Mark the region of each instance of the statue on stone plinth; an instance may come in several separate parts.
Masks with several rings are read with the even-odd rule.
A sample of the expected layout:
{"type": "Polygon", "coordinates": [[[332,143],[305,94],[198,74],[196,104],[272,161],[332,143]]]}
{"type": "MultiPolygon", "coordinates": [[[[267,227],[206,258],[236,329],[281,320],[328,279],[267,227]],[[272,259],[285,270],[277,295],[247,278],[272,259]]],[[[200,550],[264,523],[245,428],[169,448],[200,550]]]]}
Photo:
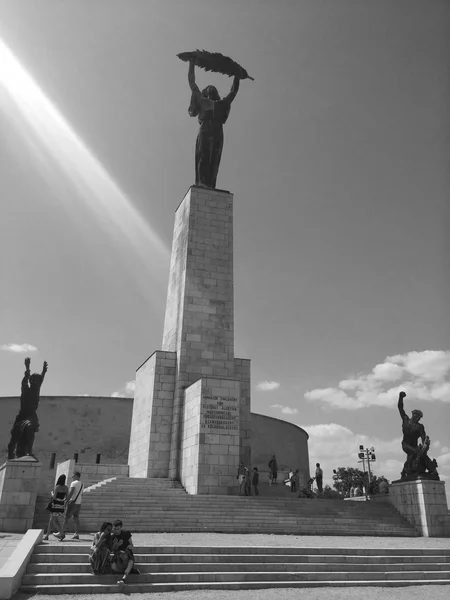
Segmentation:
{"type": "Polygon", "coordinates": [[[437,463],[435,459],[429,459],[428,452],[430,445],[430,438],[426,434],[424,426],[419,421],[423,417],[423,413],[419,410],[413,410],[411,418],[406,414],[403,404],[403,400],[406,396],[406,393],[402,391],[399,395],[398,406],[399,412],[402,419],[402,430],[403,434],[402,447],[407,456],[401,475],[401,480],[426,479],[440,480],[437,471],[437,463]],[[419,437],[422,441],[422,444],[418,444],[419,437]]]}
{"type": "Polygon", "coordinates": [[[23,456],[31,456],[35,458],[32,452],[35,437],[35,433],[39,430],[39,421],[37,415],[37,411],[39,403],[41,386],[48,368],[48,363],[44,361],[43,366],[42,374],[35,373],[30,376],[30,358],[25,358],[25,364],[26,370],[22,382],[20,404],[20,410],[15,420],[11,433],[11,438],[8,448],[8,459],[19,458],[23,456]]]}
{"type": "Polygon", "coordinates": [[[198,51],[182,53],[177,56],[181,59],[189,62],[188,80],[192,92],[191,101],[188,111],[191,117],[197,116],[200,126],[196,142],[195,157],[195,184],[202,187],[215,188],[223,146],[223,124],[227,121],[232,103],[239,89],[240,80],[248,78],[253,80],[243,68],[229,58],[219,53],[212,53],[196,50],[198,51]],[[221,99],[215,86],[210,85],[201,91],[195,82],[195,69],[196,65],[208,70],[222,73],[234,77],[233,83],[229,94],[221,99]]]}

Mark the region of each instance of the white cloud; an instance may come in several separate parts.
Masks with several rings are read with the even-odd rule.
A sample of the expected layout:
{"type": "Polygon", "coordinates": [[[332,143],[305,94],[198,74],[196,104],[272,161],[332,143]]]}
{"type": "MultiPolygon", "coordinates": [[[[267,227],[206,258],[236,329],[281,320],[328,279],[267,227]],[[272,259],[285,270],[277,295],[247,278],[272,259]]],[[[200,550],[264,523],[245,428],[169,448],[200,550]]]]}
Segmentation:
{"type": "Polygon", "coordinates": [[[273,381],[262,381],[257,384],[255,387],[261,391],[272,391],[277,389],[280,387],[280,383],[273,381]]]}
{"type": "Polygon", "coordinates": [[[270,405],[272,406],[270,407],[273,408],[280,409],[283,414],[287,414],[289,415],[296,414],[298,413],[298,409],[289,407],[290,406],[284,406],[279,404],[270,405]]]}
{"type": "Polygon", "coordinates": [[[135,391],[136,383],[133,379],[132,381],[128,381],[123,388],[119,390],[112,393],[111,397],[117,398],[124,397],[133,397],[135,391]]]}
{"type": "Polygon", "coordinates": [[[127,395],[134,395],[135,390],[136,386],[136,382],[134,380],[126,383],[125,387],[125,391],[127,395]]]}
{"type": "Polygon", "coordinates": [[[33,352],[37,351],[37,347],[27,343],[22,344],[12,343],[8,343],[10,344],[5,344],[0,347],[1,350],[9,351],[19,353],[24,353],[33,352]]]}
{"type": "Polygon", "coordinates": [[[450,351],[435,351],[428,350],[421,352],[411,352],[401,355],[388,356],[383,363],[376,365],[369,374],[364,373],[341,380],[337,386],[311,390],[305,394],[305,398],[310,401],[325,403],[331,407],[352,410],[373,406],[394,407],[397,402],[399,391],[404,390],[411,399],[423,401],[438,401],[450,403],[450,351]],[[396,385],[392,386],[395,381],[396,385]]]}

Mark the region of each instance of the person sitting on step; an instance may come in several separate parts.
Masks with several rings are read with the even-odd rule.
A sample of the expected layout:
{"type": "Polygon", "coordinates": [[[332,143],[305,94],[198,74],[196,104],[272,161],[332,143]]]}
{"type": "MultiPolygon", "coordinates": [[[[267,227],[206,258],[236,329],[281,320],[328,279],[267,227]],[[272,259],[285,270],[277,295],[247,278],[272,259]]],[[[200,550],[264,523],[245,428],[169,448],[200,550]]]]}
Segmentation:
{"type": "Polygon", "coordinates": [[[140,571],[134,567],[135,560],[133,550],[133,545],[131,539],[132,533],[121,528],[123,524],[121,520],[117,520],[113,522],[112,539],[112,547],[113,557],[111,566],[114,573],[123,573],[123,577],[117,582],[121,586],[125,585],[128,574],[140,574],[140,571]]]}
{"type": "Polygon", "coordinates": [[[92,574],[96,575],[107,574],[111,573],[111,562],[110,557],[112,542],[111,540],[112,522],[104,522],[100,528],[99,532],[95,534],[92,545],[89,552],[90,560],[90,569],[92,574]]]}

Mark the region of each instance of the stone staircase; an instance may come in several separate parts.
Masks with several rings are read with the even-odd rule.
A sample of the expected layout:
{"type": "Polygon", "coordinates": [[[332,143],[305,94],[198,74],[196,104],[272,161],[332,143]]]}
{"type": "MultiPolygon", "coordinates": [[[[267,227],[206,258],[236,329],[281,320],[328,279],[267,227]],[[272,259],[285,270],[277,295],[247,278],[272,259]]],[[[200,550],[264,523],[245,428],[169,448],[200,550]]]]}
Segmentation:
{"type": "MultiPolygon", "coordinates": [[[[171,546],[148,547],[136,546],[135,551],[136,563],[142,574],[130,576],[126,592],[142,593],[208,589],[245,589],[293,587],[354,586],[402,586],[440,584],[450,585],[450,550],[434,549],[425,550],[411,549],[370,549],[247,547],[215,547],[171,546]]],[[[88,545],[51,543],[37,545],[22,581],[21,591],[26,593],[65,594],[118,593],[117,575],[94,576],[89,573],[88,545]]]]}
{"type": "MultiPolygon", "coordinates": [[[[282,496],[263,496],[267,489],[261,486],[261,495],[257,497],[221,496],[200,496],[188,495],[178,482],[166,479],[147,479],[117,478],[109,481],[100,486],[93,486],[85,490],[80,518],[82,532],[96,532],[103,521],[121,519],[126,529],[136,532],[201,532],[258,533],[314,535],[417,536],[417,532],[391,505],[366,502],[362,503],[351,503],[338,500],[298,499],[286,486],[282,496]]],[[[44,511],[35,517],[35,527],[44,527],[49,519],[44,511]]]]}

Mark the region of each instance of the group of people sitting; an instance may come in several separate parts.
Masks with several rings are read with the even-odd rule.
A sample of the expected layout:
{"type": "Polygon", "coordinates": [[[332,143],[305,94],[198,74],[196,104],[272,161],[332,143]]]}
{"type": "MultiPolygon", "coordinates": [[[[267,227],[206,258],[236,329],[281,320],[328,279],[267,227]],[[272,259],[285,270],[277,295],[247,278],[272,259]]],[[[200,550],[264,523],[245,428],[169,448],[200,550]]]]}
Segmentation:
{"type": "Polygon", "coordinates": [[[134,566],[135,562],[131,537],[131,533],[122,529],[123,524],[121,520],[117,520],[113,523],[109,522],[104,522],[95,536],[89,553],[91,573],[95,575],[110,574],[122,574],[122,578],[116,582],[121,586],[126,584],[126,580],[129,574],[138,574],[141,572],[134,566]]]}

